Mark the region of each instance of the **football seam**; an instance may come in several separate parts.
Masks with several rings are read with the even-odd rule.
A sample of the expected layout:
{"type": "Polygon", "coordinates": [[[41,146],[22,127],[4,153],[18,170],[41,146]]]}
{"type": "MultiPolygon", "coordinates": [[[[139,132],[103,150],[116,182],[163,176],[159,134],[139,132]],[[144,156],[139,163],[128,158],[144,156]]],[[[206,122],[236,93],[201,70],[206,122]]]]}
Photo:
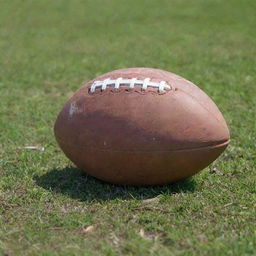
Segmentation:
{"type": "MultiPolygon", "coordinates": [[[[169,153],[182,152],[189,151],[204,150],[217,148],[221,147],[226,146],[230,143],[230,138],[222,143],[213,145],[209,145],[204,147],[190,148],[179,149],[171,150],[161,150],[149,151],[131,150],[114,150],[104,149],[88,148],[89,151],[96,151],[109,152],[128,153],[169,153]]],[[[76,142],[74,146],[73,144],[64,142],[63,140],[56,136],[58,144],[60,141],[62,145],[63,144],[72,147],[83,148],[87,148],[87,146],[78,146],[76,142]]]]}
{"type": "Polygon", "coordinates": [[[179,90],[191,97],[195,102],[196,102],[204,109],[216,119],[214,120],[216,120],[220,123],[222,127],[226,128],[223,124],[210,110],[206,108],[205,107],[202,103],[201,105],[201,102],[197,100],[197,98],[190,94],[179,88],[179,90]]]}

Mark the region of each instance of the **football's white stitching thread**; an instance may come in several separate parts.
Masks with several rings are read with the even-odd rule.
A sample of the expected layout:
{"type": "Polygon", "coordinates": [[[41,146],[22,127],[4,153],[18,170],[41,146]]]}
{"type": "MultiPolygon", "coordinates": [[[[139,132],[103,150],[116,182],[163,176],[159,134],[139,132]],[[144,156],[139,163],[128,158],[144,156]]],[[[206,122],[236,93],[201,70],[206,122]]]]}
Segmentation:
{"type": "Polygon", "coordinates": [[[117,90],[122,86],[129,86],[130,89],[132,89],[137,85],[141,86],[142,88],[140,89],[144,90],[147,90],[147,88],[157,88],[159,93],[163,93],[168,90],[172,89],[173,88],[164,81],[158,82],[156,82],[150,81],[150,78],[145,78],[144,80],[140,80],[136,78],[127,79],[120,77],[116,79],[111,80],[113,79],[108,78],[102,81],[94,81],[92,85],[91,84],[90,93],[94,93],[96,89],[106,90],[108,86],[109,87],[112,87],[117,90]]]}

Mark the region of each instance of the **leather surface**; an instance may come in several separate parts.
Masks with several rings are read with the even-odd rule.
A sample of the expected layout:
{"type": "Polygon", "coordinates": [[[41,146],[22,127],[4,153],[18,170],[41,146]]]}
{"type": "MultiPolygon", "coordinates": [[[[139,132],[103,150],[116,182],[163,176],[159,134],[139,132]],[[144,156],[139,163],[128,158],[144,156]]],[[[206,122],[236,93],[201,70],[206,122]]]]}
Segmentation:
{"type": "Polygon", "coordinates": [[[191,176],[204,168],[212,162],[224,151],[228,144],[226,143],[213,147],[190,150],[155,152],[126,152],[110,151],[92,150],[82,147],[68,145],[59,141],[60,145],[67,157],[71,159],[77,166],[93,176],[111,183],[117,184],[136,185],[156,185],[169,183],[181,180],[191,176]]]}
{"type": "Polygon", "coordinates": [[[133,68],[114,71],[103,75],[87,83],[79,90],[74,95],[64,106],[55,123],[55,133],[57,141],[65,153],[74,163],[94,176],[114,183],[131,184],[159,184],[173,181],[190,176],[215,160],[228,144],[229,138],[229,132],[225,120],[215,104],[206,94],[191,82],[181,77],[163,70],[144,68],[133,68]],[[148,78],[156,82],[165,81],[172,86],[172,90],[160,95],[156,89],[148,89],[142,92],[141,88],[137,87],[129,92],[125,86],[117,92],[111,89],[89,93],[90,85],[96,80],[103,80],[107,78],[116,79],[119,77],[144,79],[148,78]]]}

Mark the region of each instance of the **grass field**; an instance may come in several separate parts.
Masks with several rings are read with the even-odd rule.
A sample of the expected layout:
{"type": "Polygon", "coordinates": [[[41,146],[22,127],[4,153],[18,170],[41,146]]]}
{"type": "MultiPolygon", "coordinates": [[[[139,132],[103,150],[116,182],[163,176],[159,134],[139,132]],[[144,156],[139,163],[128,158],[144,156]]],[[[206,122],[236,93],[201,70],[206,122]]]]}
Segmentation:
{"type": "Polygon", "coordinates": [[[256,47],[256,1],[242,0],[196,0],[192,1],[178,0],[169,1],[159,0],[85,0],[40,0],[36,1],[30,0],[0,0],[0,195],[0,255],[188,255],[256,255],[256,155],[255,151],[256,127],[256,67],[255,63],[256,47]],[[192,81],[213,98],[226,119],[231,131],[231,145],[216,162],[191,179],[171,185],[147,188],[122,187],[106,184],[87,175],[73,166],[56,145],[53,133],[53,125],[57,114],[64,103],[84,82],[101,74],[115,69],[135,66],[157,67],[176,73],[192,81]],[[38,146],[33,150],[25,147],[38,146]]]}

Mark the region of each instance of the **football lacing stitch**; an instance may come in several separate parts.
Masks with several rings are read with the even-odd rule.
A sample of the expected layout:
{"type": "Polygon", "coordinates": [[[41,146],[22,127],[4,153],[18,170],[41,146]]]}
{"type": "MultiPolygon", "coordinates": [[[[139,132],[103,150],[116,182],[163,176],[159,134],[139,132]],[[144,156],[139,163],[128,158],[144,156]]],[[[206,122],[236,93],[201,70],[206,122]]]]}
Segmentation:
{"type": "Polygon", "coordinates": [[[147,88],[157,88],[159,93],[163,93],[167,90],[171,90],[173,88],[165,82],[166,81],[156,82],[150,81],[150,78],[145,78],[144,80],[140,80],[136,78],[127,79],[120,77],[116,79],[112,79],[108,78],[102,81],[94,81],[92,85],[91,84],[90,93],[94,93],[96,89],[100,89],[103,91],[107,89],[107,87],[112,87],[117,90],[122,86],[129,86],[129,89],[133,89],[136,85],[140,85],[142,90],[147,90],[147,88]]]}

